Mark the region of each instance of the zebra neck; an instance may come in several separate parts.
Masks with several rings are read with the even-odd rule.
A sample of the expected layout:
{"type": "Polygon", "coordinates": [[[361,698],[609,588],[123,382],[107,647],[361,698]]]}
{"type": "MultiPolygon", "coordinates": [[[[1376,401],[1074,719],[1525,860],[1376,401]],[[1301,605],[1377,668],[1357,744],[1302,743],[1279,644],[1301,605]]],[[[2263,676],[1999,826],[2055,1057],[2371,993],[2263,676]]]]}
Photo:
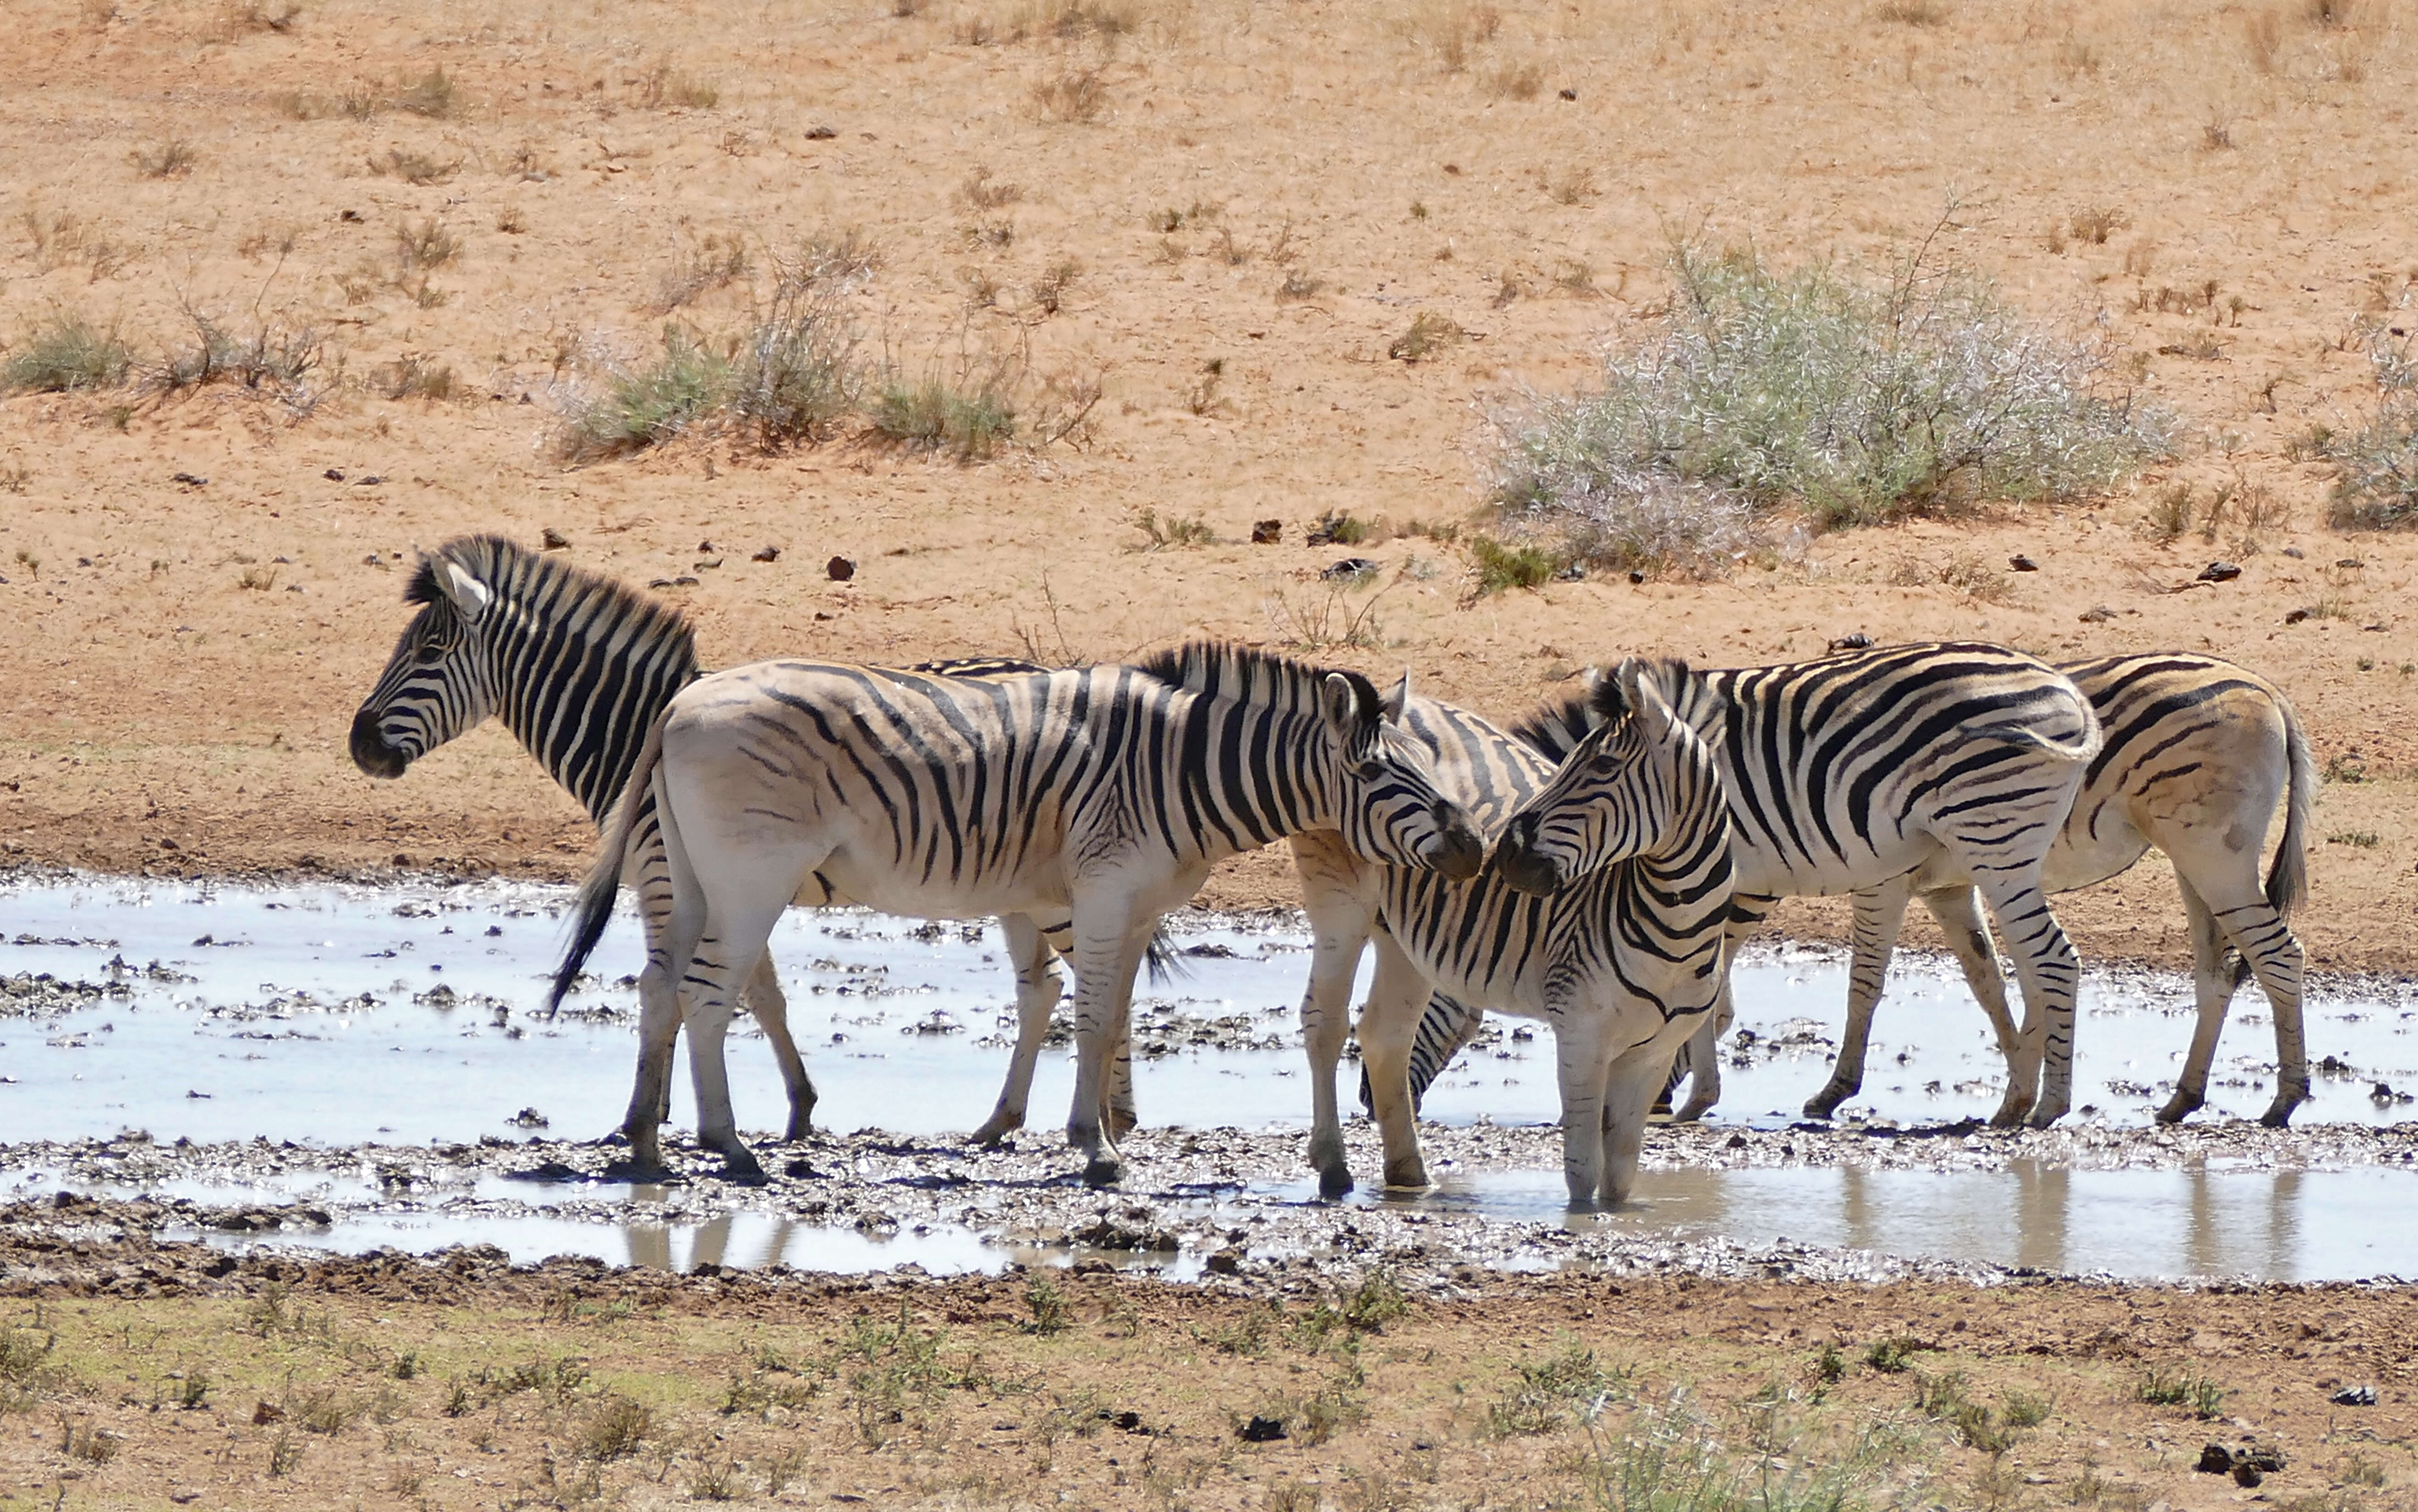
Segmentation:
{"type": "Polygon", "coordinates": [[[543,600],[496,604],[501,613],[489,648],[497,717],[557,782],[580,802],[599,827],[604,828],[653,725],[674,695],[698,674],[686,634],[669,634],[634,616],[617,614],[614,603],[574,600],[568,604],[543,600]]]}
{"type": "Polygon", "coordinates": [[[1170,805],[1177,832],[1188,835],[1201,856],[1212,861],[1310,831],[1339,828],[1334,810],[1334,758],[1324,724],[1313,714],[1216,696],[1185,699],[1171,720],[1166,748],[1174,764],[1170,805]]]}

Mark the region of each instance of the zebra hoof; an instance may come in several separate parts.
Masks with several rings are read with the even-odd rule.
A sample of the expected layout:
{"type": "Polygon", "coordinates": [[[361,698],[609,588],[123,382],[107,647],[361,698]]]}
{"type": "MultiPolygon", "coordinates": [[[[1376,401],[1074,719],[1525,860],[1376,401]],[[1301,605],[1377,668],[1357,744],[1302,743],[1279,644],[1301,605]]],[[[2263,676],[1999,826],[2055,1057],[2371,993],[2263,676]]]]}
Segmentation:
{"type": "Polygon", "coordinates": [[[1094,1189],[1113,1186],[1121,1183],[1124,1174],[1121,1161],[1112,1156],[1094,1156],[1087,1163],[1083,1175],[1084,1184],[1094,1189]]]}
{"type": "Polygon", "coordinates": [[[742,1147],[734,1151],[726,1152],[722,1179],[727,1183],[757,1185],[767,1184],[768,1179],[765,1170],[751,1152],[742,1147]]]}
{"type": "Polygon", "coordinates": [[[1335,1200],[1345,1197],[1354,1189],[1355,1182],[1347,1167],[1337,1166],[1321,1169],[1319,1182],[1321,1197],[1324,1199],[1335,1200]]]}
{"type": "Polygon", "coordinates": [[[2052,1126],[2064,1116],[2066,1109],[2050,1105],[2042,1105],[2034,1107],[2024,1121],[2024,1125],[2033,1129],[2045,1129],[2052,1126]]]}
{"type": "Polygon", "coordinates": [[[1403,1160],[1387,1163],[1385,1173],[1385,1184],[1389,1190],[1424,1190],[1431,1184],[1425,1172],[1423,1161],[1415,1155],[1403,1160]]]}
{"type": "Polygon", "coordinates": [[[1008,1135],[1021,1127],[1023,1121],[1021,1116],[1011,1117],[1001,1114],[996,1114],[971,1135],[971,1142],[982,1148],[996,1148],[1003,1142],[1008,1135]]]}
{"type": "Polygon", "coordinates": [[[683,1183],[685,1178],[660,1163],[633,1160],[615,1160],[607,1163],[603,1171],[605,1180],[638,1184],[671,1184],[683,1183]]]}
{"type": "Polygon", "coordinates": [[[2162,1125],[2177,1124],[2203,1106],[2202,1098],[2179,1092],[2154,1115],[2154,1122],[2162,1125]]]}
{"type": "Polygon", "coordinates": [[[2306,1096],[2305,1092],[2291,1096],[2280,1095],[2261,1116],[2259,1122],[2265,1127],[2278,1129],[2288,1127],[2294,1112],[2306,1096]]]}

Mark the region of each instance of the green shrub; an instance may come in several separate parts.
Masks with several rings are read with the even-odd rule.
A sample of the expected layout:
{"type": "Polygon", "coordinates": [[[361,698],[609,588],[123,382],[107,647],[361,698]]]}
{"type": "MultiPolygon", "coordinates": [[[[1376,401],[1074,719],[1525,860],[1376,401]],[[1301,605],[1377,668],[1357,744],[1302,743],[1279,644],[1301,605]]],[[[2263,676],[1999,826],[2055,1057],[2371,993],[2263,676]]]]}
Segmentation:
{"type": "Polygon", "coordinates": [[[1758,514],[1800,504],[1824,527],[1887,521],[1984,500],[2027,501],[2101,492],[2168,448],[2168,419],[2124,394],[2103,393],[2104,349],[2037,328],[1976,276],[1905,257],[1877,283],[1828,262],[1787,272],[1767,267],[1754,252],[1679,246],[1672,256],[1676,291],[1657,329],[1611,355],[1599,388],[1572,396],[1533,396],[1523,410],[1496,419],[1502,440],[1492,496],[1507,518],[1571,531],[1574,552],[1615,567],[1713,558],[1750,541],[1758,514]]]}
{"type": "Polygon", "coordinates": [[[1016,438],[1018,418],[1010,379],[1005,373],[991,369],[954,379],[933,373],[916,379],[895,374],[878,386],[869,420],[876,433],[906,450],[944,453],[966,462],[985,460],[1016,438]]]}
{"type": "Polygon", "coordinates": [[[2386,328],[2372,325],[2367,331],[2368,353],[2379,392],[2378,407],[2365,424],[2350,434],[2315,433],[2314,450],[2337,468],[2329,518],[2337,528],[2403,528],[2418,524],[2418,355],[2409,338],[2395,338],[2386,328]]]}
{"type": "Polygon", "coordinates": [[[732,365],[727,358],[706,346],[682,327],[666,327],[662,356],[645,366],[608,372],[600,389],[572,412],[559,448],[568,461],[584,462],[624,454],[666,441],[722,405],[732,389],[732,365]]]}
{"type": "Polygon", "coordinates": [[[98,328],[81,315],[62,313],[30,334],[0,364],[0,388],[11,391],[60,392],[116,387],[126,381],[131,367],[131,353],[114,327],[98,328]]]}
{"type": "Polygon", "coordinates": [[[1481,597],[1513,588],[1534,588],[1550,580],[1564,565],[1557,554],[1534,543],[1511,544],[1488,535],[1474,535],[1469,543],[1478,574],[1477,591],[1481,597]]]}

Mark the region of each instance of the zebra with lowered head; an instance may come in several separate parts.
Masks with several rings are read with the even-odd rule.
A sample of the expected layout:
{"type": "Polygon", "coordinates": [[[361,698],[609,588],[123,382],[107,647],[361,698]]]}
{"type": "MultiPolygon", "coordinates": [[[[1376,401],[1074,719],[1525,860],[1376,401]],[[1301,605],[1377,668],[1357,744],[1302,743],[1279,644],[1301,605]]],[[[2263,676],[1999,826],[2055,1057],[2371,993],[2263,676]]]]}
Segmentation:
{"type": "MultiPolygon", "coordinates": [[[[406,602],[421,605],[352,722],[349,750],[358,767],[376,778],[399,778],[412,762],[495,715],[603,828],[657,716],[698,674],[692,630],[676,609],[623,584],[490,535],[455,539],[424,557],[406,588],[406,602]]],[[[1004,917],[1001,924],[1017,979],[1020,1035],[999,1106],[977,1138],[994,1139],[1021,1123],[1033,1066],[1064,981],[1051,955],[1072,949],[1066,914],[1004,917]]],[[[668,983],[641,976],[641,1061],[624,1132],[632,1141],[631,1170],[647,1175],[661,1170],[659,1128],[679,1019],[668,983]]],[[[788,1093],[789,1140],[808,1134],[817,1095],[787,1026],[785,1001],[769,954],[746,985],[746,1000],[776,1055],[788,1093]]],[[[638,815],[626,873],[650,939],[667,925],[672,890],[650,798],[638,815]]],[[[916,670],[951,676],[996,676],[1039,671],[1033,664],[995,658],[926,663],[916,670]]],[[[705,1142],[723,1153],[730,1174],[752,1177],[761,1170],[742,1142],[708,1129],[705,1142]]],[[[809,908],[847,902],[819,878],[809,878],[796,899],[809,908]]],[[[1132,1098],[1121,1057],[1110,1112],[1129,1121],[1132,1098]]],[[[1164,958],[1155,940],[1150,958],[1155,970],[1164,958]]]]}
{"type": "Polygon", "coordinates": [[[1376,976],[1358,1027],[1391,1186],[1425,1185],[1407,1080],[1408,1051],[1431,986],[1466,1004],[1547,1020],[1555,1031],[1566,1181],[1573,1207],[1611,1206],[1626,1199],[1634,1183],[1645,1116],[1677,1050],[1722,993],[1734,866],[1729,817],[1710,743],[1663,701],[1649,666],[1630,661],[1616,675],[1617,707],[1556,771],[1500,735],[1507,756],[1523,756],[1551,778],[1509,818],[1496,864],[1469,880],[1390,866],[1381,872],[1376,976]]]}
{"type": "MultiPolygon", "coordinates": [[[[1193,895],[1217,859],[1308,831],[1333,830],[1363,859],[1470,876],[1483,862],[1483,845],[1460,805],[1435,786],[1431,753],[1399,724],[1408,680],[1384,697],[1366,679],[1232,646],[1194,642],[1140,663],[987,680],[937,679],[843,664],[775,661],[705,677],[680,693],[650,736],[581,900],[558,987],[577,971],[601,934],[642,805],[653,797],[674,892],[670,929],[650,944],[649,970],[676,973],[681,1018],[704,1044],[716,1042],[783,907],[817,873],[851,898],[888,911],[937,918],[1068,909],[1075,923],[1077,1083],[1067,1131],[1094,1184],[1121,1179],[1113,1132],[1100,1119],[1100,1095],[1115,1030],[1125,1022],[1140,954],[1161,916],[1193,895]]],[[[700,1070],[700,1107],[718,1100],[700,1070]]]]}
{"type": "MultiPolygon", "coordinates": [[[[2173,1123],[2201,1107],[2228,1000],[2254,976],[2270,1001],[2276,1044],[2277,1088],[2261,1122],[2282,1127],[2309,1092],[2302,999],[2303,952],[2288,923],[2306,889],[2306,838],[2318,775],[2296,711],[2273,683],[2234,664],[2198,653],[2168,651],[2108,656],[2058,664],[2091,703],[2105,738],[2043,863],[2043,887],[2053,894],[2089,886],[2128,869],[2154,846],[2172,863],[2191,931],[2197,1010],[2195,1031],[2175,1091],[2155,1118],[2173,1123]],[[2262,885],[2258,863],[2280,803],[2283,828],[2262,885]]],[[[1996,950],[1968,881],[1918,871],[1857,893],[1847,1023],[1831,1077],[1804,1106],[1808,1117],[1828,1117],[1860,1087],[1871,1026],[1907,901],[1919,897],[1938,922],[2012,1069],[2017,1031],[2008,1015],[1996,950]]],[[[1477,1016],[1438,1004],[1424,1019],[1413,1052],[1412,1083],[1416,1097],[1477,1029],[1477,1016]]],[[[1708,1024],[1681,1058],[1692,1079],[1685,1118],[1712,1106],[1721,1086],[1715,1024],[1708,1024]]],[[[1548,717],[1523,732],[1550,743],[1569,739],[1569,721],[1548,717]]]]}

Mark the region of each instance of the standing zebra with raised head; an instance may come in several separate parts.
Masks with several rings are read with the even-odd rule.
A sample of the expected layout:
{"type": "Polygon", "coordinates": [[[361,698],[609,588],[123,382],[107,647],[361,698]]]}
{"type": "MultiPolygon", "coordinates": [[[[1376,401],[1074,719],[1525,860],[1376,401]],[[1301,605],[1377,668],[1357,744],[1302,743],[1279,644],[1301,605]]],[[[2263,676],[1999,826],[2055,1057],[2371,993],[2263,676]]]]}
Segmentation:
{"type": "MultiPolygon", "coordinates": [[[[1335,829],[1361,858],[1469,876],[1482,863],[1482,845],[1458,804],[1435,788],[1430,752],[1398,725],[1408,681],[1385,699],[1365,679],[1224,645],[1191,644],[1140,663],[985,681],[940,680],[823,663],[777,662],[711,675],[679,694],[649,740],[582,900],[558,986],[577,971],[604,925],[640,807],[654,795],[674,890],[670,938],[650,943],[650,970],[679,970],[680,1015],[701,1045],[715,1045],[784,906],[818,872],[848,896],[888,911],[939,918],[1068,909],[1075,921],[1077,1078],[1068,1138],[1087,1155],[1086,1179],[1106,1184],[1122,1175],[1111,1132],[1102,1128],[1100,1090],[1142,952],[1161,915],[1190,898],[1217,860],[1297,832],[1335,829]]],[[[717,1055],[692,1054],[704,1123],[727,1116],[717,1055]]]]}
{"type": "MultiPolygon", "coordinates": [[[[2254,975],[2270,1001],[2276,1040],[2278,1088],[2261,1122],[2281,1127],[2309,1092],[2302,997],[2303,953],[2288,924],[2306,887],[2306,837],[2318,777],[2297,713],[2274,684],[2229,662],[2191,652],[2150,652],[2059,664],[2089,701],[2106,737],[2043,865],[2043,886],[2052,893],[2079,889],[2119,875],[2154,847],[2172,862],[2192,933],[2197,1012],[2193,1038],[2174,1093],[2156,1116],[2160,1123],[2176,1123],[2201,1106],[2231,994],[2254,975]],[[2284,826],[2262,888],[2258,863],[2280,802],[2284,826]]],[[[1997,954],[1969,884],[1917,873],[1857,893],[1847,1020],[1833,1075],[1803,1108],[1809,1117],[1827,1117],[1859,1090],[1872,1024],[1907,900],[1918,896],[1936,917],[2014,1072],[2014,1038],[1997,954]]],[[[1413,1094],[1421,1092],[1477,1028],[1477,1016],[1439,1004],[1424,1018],[1413,1057],[1413,1094]]],[[[1718,1098],[1720,1083],[1716,1023],[1707,1025],[1683,1057],[1693,1081],[1682,1117],[1694,1117],[1718,1098]]],[[[1566,741],[1584,711],[1573,704],[1521,731],[1550,748],[1566,741]]]]}
{"type": "MultiPolygon", "coordinates": [[[[698,673],[692,631],[676,609],[620,583],[490,535],[454,539],[423,557],[406,588],[406,601],[421,605],[353,721],[349,749],[358,767],[374,777],[398,778],[411,762],[496,715],[603,829],[657,716],[698,673]]],[[[999,1106],[982,1135],[993,1138],[1020,1123],[1034,1059],[1064,983],[1051,953],[1072,949],[1067,918],[1063,910],[1039,922],[1015,915],[1001,921],[1016,976],[1021,1032],[999,1106]]],[[[641,976],[641,1062],[624,1131],[633,1142],[631,1168],[642,1173],[660,1169],[659,1127],[678,1016],[668,981],[641,976]]],[[[774,1050],[788,1092],[789,1140],[808,1134],[817,1094],[787,1028],[785,1000],[769,953],[745,989],[748,1005],[774,1050]]],[[[650,940],[667,925],[672,891],[650,800],[641,808],[626,871],[650,940]]],[[[916,670],[954,676],[1001,676],[1042,670],[1002,658],[927,663],[916,670]]],[[[845,903],[820,878],[809,878],[796,900],[808,908],[845,903]]],[[[758,1172],[755,1157],[735,1138],[719,1147],[734,1175],[758,1172]]],[[[1111,1111],[1131,1115],[1129,1081],[1113,1088],[1111,1111]]]]}
{"type": "Polygon", "coordinates": [[[1716,760],[1705,738],[1677,716],[1656,689],[1653,670],[1633,661],[1618,671],[1616,709],[1507,823],[1499,864],[1465,881],[1393,866],[1379,871],[1376,978],[1360,1021],[1360,1039],[1385,1143],[1387,1185],[1426,1184],[1407,1082],[1408,1049],[1432,986],[1463,1002],[1549,1021],[1555,1032],[1567,1185],[1573,1206],[1615,1205],[1632,1189],[1646,1112],[1676,1050],[1722,994],[1733,872],[1732,835],[1716,760]]]}

